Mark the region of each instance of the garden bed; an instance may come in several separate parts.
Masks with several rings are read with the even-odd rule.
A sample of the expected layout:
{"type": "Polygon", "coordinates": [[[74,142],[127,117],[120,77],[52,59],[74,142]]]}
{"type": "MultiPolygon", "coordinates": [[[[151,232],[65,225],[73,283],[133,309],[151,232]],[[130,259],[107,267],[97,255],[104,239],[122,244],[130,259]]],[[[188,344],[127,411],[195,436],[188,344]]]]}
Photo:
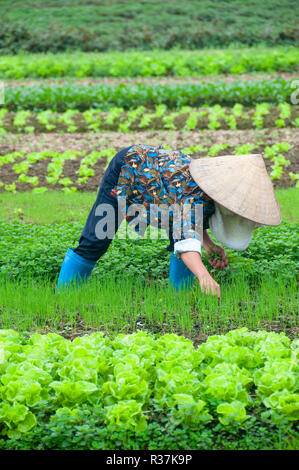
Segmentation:
{"type": "Polygon", "coordinates": [[[254,133],[246,131],[207,131],[202,134],[191,132],[175,132],[169,133],[162,132],[121,134],[115,133],[106,133],[93,135],[86,139],[80,134],[51,135],[43,134],[42,137],[10,136],[4,137],[0,146],[0,152],[4,155],[0,159],[1,168],[0,191],[20,191],[33,190],[62,189],[66,191],[97,191],[102,177],[109,162],[118,150],[138,142],[149,143],[153,145],[162,145],[166,148],[179,148],[183,153],[192,155],[193,158],[248,153],[261,153],[264,157],[265,165],[276,189],[295,186],[298,179],[299,170],[298,149],[298,132],[294,131],[290,139],[290,130],[280,130],[276,133],[287,140],[279,141],[273,132],[261,130],[254,133]],[[21,169],[22,162],[26,164],[26,168],[21,169]],[[63,152],[59,153],[61,147],[63,152]]]}
{"type": "Polygon", "coordinates": [[[83,113],[75,110],[69,110],[64,113],[56,113],[50,110],[46,110],[36,114],[29,111],[20,111],[16,113],[11,113],[4,109],[0,112],[0,133],[4,134],[9,133],[13,134],[18,133],[38,134],[48,132],[54,133],[95,132],[112,131],[127,132],[148,130],[152,131],[159,130],[170,130],[199,131],[204,129],[215,130],[227,130],[299,127],[299,108],[284,102],[275,107],[262,102],[255,107],[246,108],[238,104],[231,108],[225,108],[218,105],[211,107],[193,108],[186,106],[173,111],[162,105],[157,105],[155,110],[147,109],[143,106],[126,112],[121,108],[113,108],[108,112],[103,112],[99,109],[90,109],[83,113]]]}
{"type": "Polygon", "coordinates": [[[195,349],[190,340],[171,334],[156,337],[143,332],[117,336],[112,340],[100,333],[81,336],[71,342],[55,334],[25,336],[11,330],[0,330],[0,342],[4,356],[1,366],[2,377],[0,414],[2,422],[0,448],[47,449],[51,448],[102,449],[142,449],[155,448],[182,449],[229,448],[238,433],[234,448],[242,447],[245,431],[251,438],[249,448],[257,444],[253,436],[261,426],[268,433],[263,439],[263,445],[269,439],[272,446],[294,448],[296,437],[295,423],[298,418],[298,396],[295,392],[297,373],[295,359],[298,352],[298,341],[291,342],[284,334],[279,335],[263,331],[251,332],[245,328],[229,332],[224,336],[213,336],[195,349]],[[219,434],[227,435],[227,443],[218,441],[219,434]],[[191,434],[193,439],[186,441],[191,434]],[[164,435],[161,442],[156,441],[164,435]]]}

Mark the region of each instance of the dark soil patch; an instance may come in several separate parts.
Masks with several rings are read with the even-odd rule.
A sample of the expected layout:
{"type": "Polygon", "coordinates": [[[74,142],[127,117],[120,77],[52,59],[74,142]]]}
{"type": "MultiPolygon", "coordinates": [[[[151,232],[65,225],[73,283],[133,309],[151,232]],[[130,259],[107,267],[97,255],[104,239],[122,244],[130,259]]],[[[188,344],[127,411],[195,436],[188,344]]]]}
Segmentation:
{"type": "Polygon", "coordinates": [[[295,80],[298,76],[297,72],[290,73],[286,72],[276,72],[272,73],[252,73],[230,74],[200,76],[178,77],[145,77],[127,78],[123,77],[119,78],[115,77],[85,78],[73,78],[69,77],[53,79],[33,79],[11,80],[6,80],[6,84],[9,86],[32,86],[41,84],[52,85],[63,85],[67,83],[75,83],[79,85],[102,84],[116,85],[121,83],[126,84],[142,83],[147,84],[161,84],[166,85],[183,83],[194,83],[222,81],[222,82],[229,83],[239,80],[245,81],[262,80],[270,80],[279,77],[285,80],[295,80]]]}
{"type": "MultiPolygon", "coordinates": [[[[208,333],[202,329],[201,325],[194,323],[191,331],[185,331],[176,325],[171,327],[167,324],[149,323],[148,320],[140,318],[134,325],[128,325],[123,327],[118,331],[114,331],[101,326],[97,327],[86,324],[82,318],[78,315],[75,324],[68,322],[62,322],[55,327],[49,323],[44,327],[40,328],[34,328],[34,332],[37,332],[45,334],[51,332],[57,333],[68,339],[72,340],[80,336],[97,332],[102,332],[111,337],[119,333],[130,334],[139,330],[161,335],[169,333],[173,333],[184,336],[192,341],[195,347],[206,341],[209,336],[224,334],[233,329],[241,328],[241,326],[247,326],[244,319],[244,325],[235,325],[233,319],[231,324],[228,323],[226,328],[220,330],[211,326],[208,333]]],[[[263,322],[255,330],[265,330],[271,332],[279,333],[283,332],[292,340],[298,337],[299,328],[291,318],[287,319],[281,319],[281,321],[263,322]]]]}
{"type": "Polygon", "coordinates": [[[153,145],[168,145],[174,149],[183,148],[187,146],[201,144],[205,146],[209,145],[228,143],[233,146],[249,143],[258,143],[261,145],[272,145],[281,141],[287,141],[293,146],[299,146],[299,129],[287,129],[236,130],[175,131],[171,130],[165,131],[144,131],[123,133],[119,132],[107,132],[84,134],[80,133],[64,134],[49,134],[27,135],[10,134],[1,137],[0,144],[0,155],[17,151],[24,151],[27,153],[35,151],[50,150],[58,152],[63,152],[67,149],[72,149],[80,151],[85,150],[88,152],[95,150],[101,150],[108,147],[114,148],[117,150],[130,145],[141,142],[153,145]]]}

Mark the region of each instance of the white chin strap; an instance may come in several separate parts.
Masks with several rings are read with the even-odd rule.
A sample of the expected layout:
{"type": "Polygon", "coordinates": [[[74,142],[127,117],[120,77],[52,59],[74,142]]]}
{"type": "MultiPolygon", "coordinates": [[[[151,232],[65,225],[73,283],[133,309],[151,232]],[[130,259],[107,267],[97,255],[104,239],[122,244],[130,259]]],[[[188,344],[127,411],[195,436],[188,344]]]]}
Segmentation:
{"type": "Polygon", "coordinates": [[[240,251],[245,250],[248,246],[253,235],[253,230],[261,225],[237,215],[215,202],[215,212],[209,219],[209,224],[211,231],[217,240],[228,248],[240,251]]]}

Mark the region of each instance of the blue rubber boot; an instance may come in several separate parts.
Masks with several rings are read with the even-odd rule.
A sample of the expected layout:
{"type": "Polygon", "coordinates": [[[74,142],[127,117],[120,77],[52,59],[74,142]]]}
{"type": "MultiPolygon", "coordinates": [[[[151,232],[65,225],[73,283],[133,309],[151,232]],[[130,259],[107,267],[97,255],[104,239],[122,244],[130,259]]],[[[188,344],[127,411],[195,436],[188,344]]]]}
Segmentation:
{"type": "Polygon", "coordinates": [[[87,260],[82,257],[69,248],[66,254],[63,262],[61,268],[57,285],[57,291],[59,291],[61,287],[65,287],[74,283],[78,284],[84,281],[89,277],[96,262],[87,260]]]}
{"type": "Polygon", "coordinates": [[[176,257],[172,251],[170,260],[169,279],[169,285],[174,288],[178,291],[183,290],[187,290],[192,288],[193,281],[195,276],[189,269],[182,260],[176,257]]]}

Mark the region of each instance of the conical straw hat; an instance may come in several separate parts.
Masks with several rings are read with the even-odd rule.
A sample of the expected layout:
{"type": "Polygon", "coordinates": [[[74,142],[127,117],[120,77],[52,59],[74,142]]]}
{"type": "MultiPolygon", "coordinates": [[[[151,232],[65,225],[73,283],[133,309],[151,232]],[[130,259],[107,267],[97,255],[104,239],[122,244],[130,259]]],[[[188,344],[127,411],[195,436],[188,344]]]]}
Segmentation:
{"type": "Polygon", "coordinates": [[[280,210],[270,178],[268,175],[263,157],[259,154],[251,154],[247,155],[231,155],[208,158],[196,159],[192,160],[189,167],[191,175],[200,188],[210,197],[215,201],[236,214],[240,216],[263,225],[270,225],[275,226],[280,224],[282,219],[280,210]]]}

